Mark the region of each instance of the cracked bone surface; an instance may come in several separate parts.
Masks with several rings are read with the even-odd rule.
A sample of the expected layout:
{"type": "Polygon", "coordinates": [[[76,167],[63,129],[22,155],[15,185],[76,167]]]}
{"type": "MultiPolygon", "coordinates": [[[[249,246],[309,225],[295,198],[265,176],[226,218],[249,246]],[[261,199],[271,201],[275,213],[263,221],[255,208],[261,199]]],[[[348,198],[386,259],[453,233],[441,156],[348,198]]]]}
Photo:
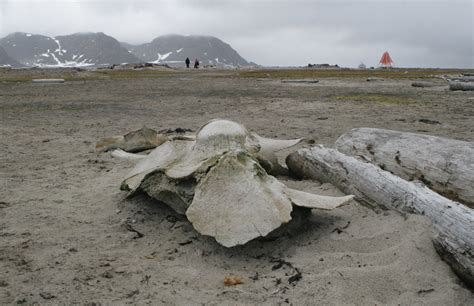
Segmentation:
{"type": "Polygon", "coordinates": [[[292,220],[293,206],[317,209],[333,209],[351,201],[354,196],[334,197],[316,195],[288,188],[265,170],[260,163],[268,158],[273,159],[276,151],[282,150],[300,143],[304,139],[276,140],[262,137],[248,130],[243,126],[233,121],[216,119],[208,122],[197,131],[195,137],[173,138],[163,143],[145,157],[141,155],[134,159],[132,154],[123,154],[119,151],[114,152],[113,156],[139,161],[123,182],[121,188],[133,192],[140,189],[144,191],[150,196],[165,203],[179,213],[185,215],[199,233],[213,237],[223,246],[230,247],[243,244],[258,237],[264,237],[292,220]]]}

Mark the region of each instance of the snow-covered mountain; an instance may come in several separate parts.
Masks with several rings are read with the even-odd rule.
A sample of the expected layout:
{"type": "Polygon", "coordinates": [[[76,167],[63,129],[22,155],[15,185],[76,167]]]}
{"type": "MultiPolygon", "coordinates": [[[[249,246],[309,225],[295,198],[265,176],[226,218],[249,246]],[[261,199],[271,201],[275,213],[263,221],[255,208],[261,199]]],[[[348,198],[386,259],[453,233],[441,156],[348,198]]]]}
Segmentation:
{"type": "Polygon", "coordinates": [[[9,54],[19,62],[27,66],[54,67],[75,67],[139,62],[139,60],[120,44],[115,38],[108,36],[103,33],[78,33],[69,35],[53,37],[18,32],[9,35],[0,40],[0,46],[9,54]]]}
{"type": "Polygon", "coordinates": [[[121,44],[132,52],[136,57],[145,62],[160,63],[183,63],[187,56],[193,63],[196,58],[204,65],[210,64],[220,66],[246,66],[251,64],[243,58],[228,44],[217,38],[210,36],[186,36],[173,34],[157,37],[152,42],[139,45],[136,46],[124,43],[121,44]]]}
{"type": "Polygon", "coordinates": [[[158,37],[151,42],[140,45],[133,45],[119,42],[114,38],[103,33],[79,33],[68,35],[52,37],[27,33],[17,32],[0,39],[0,46],[10,57],[9,61],[3,59],[4,65],[21,66],[56,67],[77,67],[146,62],[157,63],[166,63],[170,64],[177,63],[183,65],[187,56],[193,62],[197,58],[202,65],[229,66],[244,66],[253,65],[243,58],[228,44],[217,38],[209,36],[197,36],[167,35],[158,37]],[[12,57],[17,63],[11,61],[12,57]]]}
{"type": "Polygon", "coordinates": [[[1,46],[0,48],[0,67],[21,67],[22,65],[17,61],[7,54],[7,53],[1,46]]]}

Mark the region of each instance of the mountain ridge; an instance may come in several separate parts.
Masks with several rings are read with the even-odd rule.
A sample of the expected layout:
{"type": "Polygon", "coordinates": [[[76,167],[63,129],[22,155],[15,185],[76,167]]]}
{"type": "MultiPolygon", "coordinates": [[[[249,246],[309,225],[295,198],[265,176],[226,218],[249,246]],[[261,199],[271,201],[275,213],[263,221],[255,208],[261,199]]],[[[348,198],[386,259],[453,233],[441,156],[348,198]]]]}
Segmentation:
{"type": "Polygon", "coordinates": [[[136,62],[138,59],[132,55],[124,48],[120,44],[116,39],[101,32],[95,33],[76,33],[67,35],[52,37],[37,34],[33,34],[21,32],[16,32],[6,36],[0,40],[0,47],[3,47],[7,53],[21,63],[27,66],[53,67],[84,66],[105,65],[117,62],[136,62]]]}
{"type": "Polygon", "coordinates": [[[136,45],[118,41],[113,37],[100,32],[80,32],[67,35],[60,35],[54,37],[23,32],[14,32],[0,39],[0,46],[11,59],[8,59],[17,66],[62,67],[80,67],[143,62],[172,64],[173,65],[184,66],[184,61],[187,57],[191,60],[198,59],[202,65],[209,65],[223,67],[247,66],[253,64],[248,62],[242,57],[228,44],[218,38],[207,35],[189,35],[169,34],[156,37],[151,42],[136,45]]]}
{"type": "Polygon", "coordinates": [[[22,65],[8,54],[1,46],[0,48],[0,67],[21,67],[22,65]]]}
{"type": "Polygon", "coordinates": [[[158,63],[162,62],[164,63],[183,62],[187,57],[192,60],[197,59],[205,65],[224,66],[247,66],[251,64],[242,57],[228,44],[216,37],[205,35],[190,35],[169,34],[155,37],[151,42],[135,45],[124,43],[121,44],[125,47],[141,60],[149,62],[158,63]]]}

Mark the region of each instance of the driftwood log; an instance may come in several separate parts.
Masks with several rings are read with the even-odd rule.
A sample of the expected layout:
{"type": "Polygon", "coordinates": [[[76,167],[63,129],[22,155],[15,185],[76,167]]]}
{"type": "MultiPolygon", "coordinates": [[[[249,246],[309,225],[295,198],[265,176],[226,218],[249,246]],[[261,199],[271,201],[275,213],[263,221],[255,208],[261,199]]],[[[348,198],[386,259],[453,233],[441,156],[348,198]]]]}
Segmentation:
{"type": "Polygon", "coordinates": [[[433,190],[448,198],[474,207],[474,142],[463,141],[440,137],[381,129],[365,128],[356,128],[339,137],[335,144],[335,148],[339,151],[352,156],[358,156],[406,180],[420,180],[433,190]]]}
{"type": "Polygon", "coordinates": [[[281,80],[281,83],[319,83],[319,80],[311,79],[289,79],[285,80],[281,80]]]}
{"type": "Polygon", "coordinates": [[[32,82],[35,83],[50,84],[59,83],[63,83],[66,81],[63,79],[33,79],[32,82]]]}
{"type": "Polygon", "coordinates": [[[379,205],[405,213],[412,213],[424,215],[431,219],[436,233],[433,240],[436,249],[440,255],[470,287],[474,287],[474,213],[472,209],[443,197],[432,191],[421,183],[409,182],[378,167],[332,149],[314,147],[310,149],[301,149],[289,155],[287,159],[287,164],[291,172],[301,177],[313,178],[323,182],[330,182],[346,193],[355,195],[358,201],[371,205],[379,205]]]}
{"type": "Polygon", "coordinates": [[[385,81],[385,79],[380,77],[369,77],[365,80],[369,82],[372,81],[385,81]]]}
{"type": "Polygon", "coordinates": [[[466,82],[470,82],[474,81],[474,76],[468,76],[463,74],[462,76],[458,77],[449,77],[448,79],[451,81],[457,81],[466,82]]]}
{"type": "Polygon", "coordinates": [[[425,82],[414,82],[410,85],[413,87],[424,88],[435,87],[444,86],[447,84],[443,83],[425,82]]]}
{"type": "Polygon", "coordinates": [[[449,85],[449,89],[452,91],[474,91],[474,82],[450,82],[449,85]]]}

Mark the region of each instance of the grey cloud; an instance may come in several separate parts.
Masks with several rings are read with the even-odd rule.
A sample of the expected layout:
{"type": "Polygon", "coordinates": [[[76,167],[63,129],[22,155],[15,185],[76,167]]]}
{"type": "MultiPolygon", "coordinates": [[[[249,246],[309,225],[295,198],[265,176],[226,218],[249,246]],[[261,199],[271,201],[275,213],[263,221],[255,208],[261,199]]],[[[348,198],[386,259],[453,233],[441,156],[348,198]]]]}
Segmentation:
{"type": "Polygon", "coordinates": [[[407,67],[415,66],[426,67],[474,67],[473,52],[473,1],[466,0],[370,1],[335,0],[331,1],[238,0],[164,1],[85,0],[43,1],[0,0],[0,37],[16,31],[55,35],[84,31],[104,32],[126,42],[139,43],[149,41],[157,36],[170,33],[187,34],[202,34],[216,36],[229,43],[245,58],[266,65],[301,65],[326,62],[355,67],[362,61],[369,65],[376,65],[382,52],[386,50],[390,51],[397,65],[407,67]]]}

